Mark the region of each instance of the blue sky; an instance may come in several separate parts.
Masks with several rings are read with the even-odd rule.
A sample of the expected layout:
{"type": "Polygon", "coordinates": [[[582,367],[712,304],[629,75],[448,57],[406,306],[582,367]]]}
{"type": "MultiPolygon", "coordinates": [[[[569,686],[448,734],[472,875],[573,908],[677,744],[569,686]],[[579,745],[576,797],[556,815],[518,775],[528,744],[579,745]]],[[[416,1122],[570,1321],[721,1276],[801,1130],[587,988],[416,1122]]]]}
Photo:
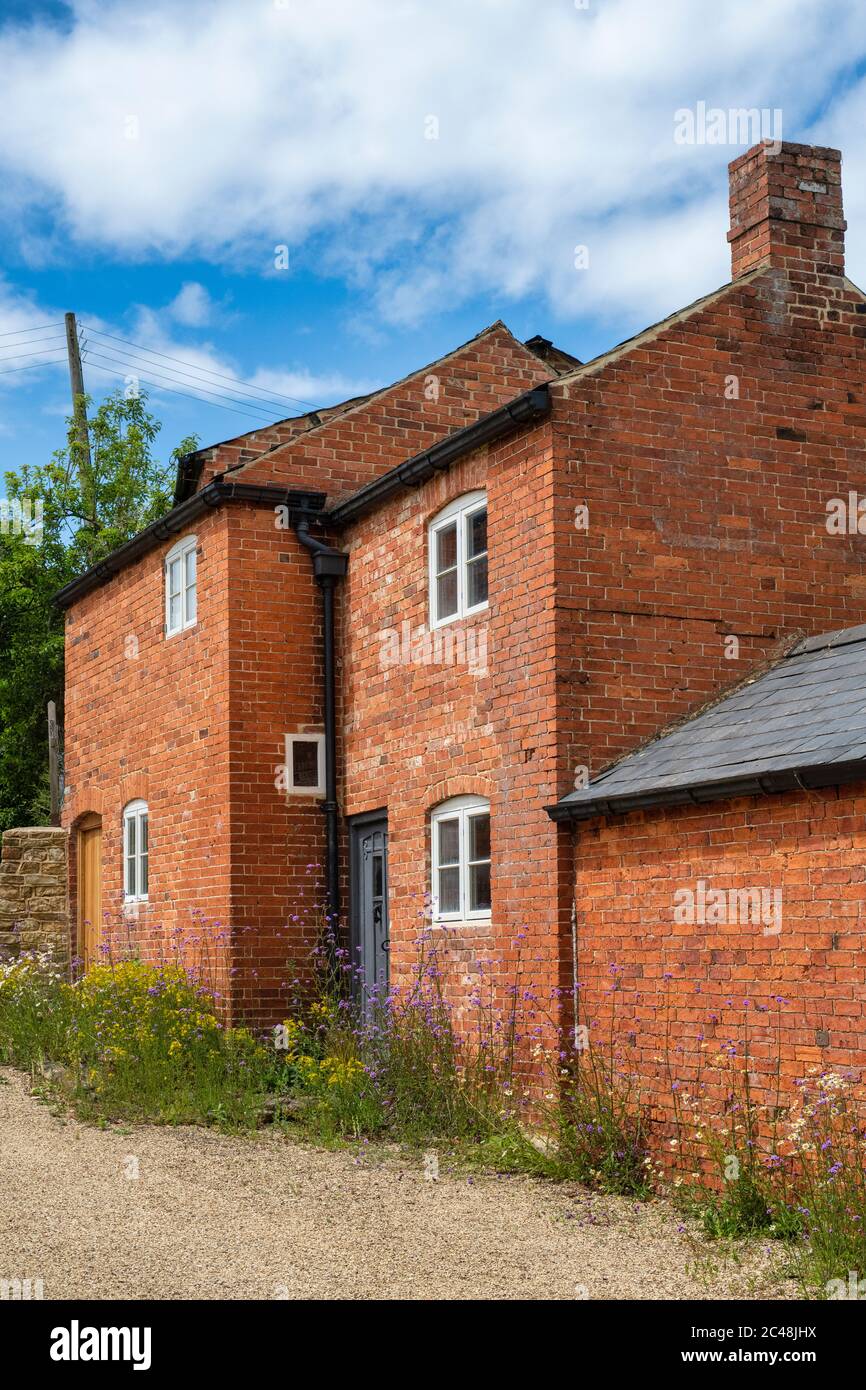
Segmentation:
{"type": "Polygon", "coordinates": [[[0,71],[5,77],[0,139],[0,471],[47,458],[62,440],[69,393],[60,326],[64,310],[75,310],[83,327],[86,387],[98,400],[127,373],[139,375],[163,427],[163,455],[187,432],[213,443],[273,418],[381,385],[441,355],[500,317],[522,338],[541,332],[584,360],[728,279],[726,164],[746,146],[732,128],[724,144],[676,141],[677,112],[707,107],[767,109],[788,139],[842,147],[850,276],[866,283],[866,13],[859,0],[731,0],[719,7],[682,0],[455,0],[196,0],[140,6],[99,0],[70,4],[0,0],[0,71]]]}

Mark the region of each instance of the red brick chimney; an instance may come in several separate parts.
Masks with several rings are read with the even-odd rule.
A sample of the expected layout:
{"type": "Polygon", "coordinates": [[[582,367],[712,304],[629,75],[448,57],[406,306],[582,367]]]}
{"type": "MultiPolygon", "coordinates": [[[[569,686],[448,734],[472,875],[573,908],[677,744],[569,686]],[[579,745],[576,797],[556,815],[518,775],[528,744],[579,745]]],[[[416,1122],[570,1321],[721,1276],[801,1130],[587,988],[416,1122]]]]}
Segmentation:
{"type": "Polygon", "coordinates": [[[811,278],[824,276],[841,277],[844,273],[844,234],[846,223],[843,216],[841,178],[841,153],[836,149],[766,141],[754,147],[729,164],[731,229],[728,234],[732,255],[732,276],[733,280],[758,266],[779,267],[811,278]]]}

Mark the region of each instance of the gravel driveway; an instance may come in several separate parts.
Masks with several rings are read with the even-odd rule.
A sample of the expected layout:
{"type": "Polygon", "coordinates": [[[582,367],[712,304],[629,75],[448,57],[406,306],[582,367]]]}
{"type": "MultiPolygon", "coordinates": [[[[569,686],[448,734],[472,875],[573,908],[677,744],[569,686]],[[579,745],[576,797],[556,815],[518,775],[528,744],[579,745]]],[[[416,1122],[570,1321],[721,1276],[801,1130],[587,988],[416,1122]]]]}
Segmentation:
{"type": "Polygon", "coordinates": [[[56,1116],[31,1094],[20,1073],[0,1071],[0,1278],[43,1278],[45,1299],[128,1298],[179,1299],[336,1298],[633,1299],[791,1296],[792,1288],[773,1284],[762,1244],[747,1247],[738,1265],[678,1229],[678,1220],[666,1206],[597,1197],[580,1188],[511,1177],[471,1177],[447,1172],[447,1160],[440,1154],[440,1180],[430,1181],[415,1158],[361,1149],[330,1152],[272,1135],[243,1140],[196,1128],[138,1128],[131,1132],[105,1131],[56,1116]]]}

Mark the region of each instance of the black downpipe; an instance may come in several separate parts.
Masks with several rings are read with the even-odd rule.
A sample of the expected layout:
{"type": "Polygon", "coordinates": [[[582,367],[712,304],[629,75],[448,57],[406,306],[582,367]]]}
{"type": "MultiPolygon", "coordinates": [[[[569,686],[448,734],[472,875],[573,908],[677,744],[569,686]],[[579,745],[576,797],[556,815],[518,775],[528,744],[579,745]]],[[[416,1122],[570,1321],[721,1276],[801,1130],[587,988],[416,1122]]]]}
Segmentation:
{"type": "Polygon", "coordinates": [[[347,573],[348,555],[309,535],[309,518],[302,517],[294,523],[298,539],[311,554],[315,578],[322,595],[324,666],[325,778],[326,789],[323,807],[326,818],[326,893],[327,913],[331,930],[329,937],[334,935],[339,928],[340,908],[339,859],[339,831],[337,791],[336,682],[334,599],[336,585],[347,573]]]}

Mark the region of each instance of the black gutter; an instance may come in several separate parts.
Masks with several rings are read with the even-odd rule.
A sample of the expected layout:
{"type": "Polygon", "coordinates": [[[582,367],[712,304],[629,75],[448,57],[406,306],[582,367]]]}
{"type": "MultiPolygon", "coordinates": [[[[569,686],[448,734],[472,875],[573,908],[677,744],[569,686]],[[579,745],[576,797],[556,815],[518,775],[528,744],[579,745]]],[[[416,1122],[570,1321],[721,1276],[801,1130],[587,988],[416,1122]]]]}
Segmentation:
{"type": "Polygon", "coordinates": [[[405,487],[414,488],[427,481],[437,472],[447,469],[456,460],[482,445],[499,439],[518,428],[542,420],[550,414],[551,404],[548,385],[535,388],[460,430],[384,474],[329,510],[327,517],[329,524],[340,527],[354,520],[405,487]]]}
{"type": "Polygon", "coordinates": [[[837,763],[814,764],[796,768],[769,771],[744,777],[710,780],[693,783],[687,787],[652,789],[641,792],[621,792],[605,796],[601,794],[581,801],[571,802],[567,798],[545,809],[551,819],[558,822],[583,820],[606,815],[622,815],[634,810],[697,804],[752,795],[777,794],[799,789],[812,790],[866,779],[866,758],[837,763]]]}
{"type": "Polygon", "coordinates": [[[334,594],[336,584],[347,574],[348,556],[309,534],[309,516],[301,516],[294,522],[297,538],[311,554],[314,575],[322,595],[324,666],[325,777],[326,784],[325,799],[321,805],[326,817],[326,898],[327,916],[330,929],[327,934],[326,948],[332,955],[340,916],[339,858],[339,808],[337,798],[336,685],[334,594]]]}
{"type": "Polygon", "coordinates": [[[95,566],[59,590],[52,600],[61,608],[68,608],[85,594],[105,583],[129,564],[167,540],[186,529],[197,517],[228,502],[237,502],[272,508],[287,506],[291,523],[297,515],[321,512],[326,494],[319,492],[301,491],[273,486],[236,483],[215,480],[109,554],[95,566]]]}

